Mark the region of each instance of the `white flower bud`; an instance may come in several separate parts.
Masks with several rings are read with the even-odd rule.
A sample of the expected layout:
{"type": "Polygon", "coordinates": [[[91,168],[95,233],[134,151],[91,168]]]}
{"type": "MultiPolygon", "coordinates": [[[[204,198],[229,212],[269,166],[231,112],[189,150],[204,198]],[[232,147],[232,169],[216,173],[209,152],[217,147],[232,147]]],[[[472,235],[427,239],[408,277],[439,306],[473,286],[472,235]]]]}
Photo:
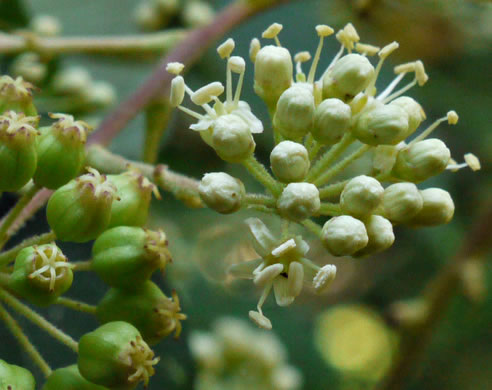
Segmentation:
{"type": "Polygon", "coordinates": [[[215,12],[212,6],[208,3],[204,1],[187,1],[184,5],[181,17],[185,25],[193,28],[200,27],[207,25],[213,20],[215,12]]]}
{"type": "Polygon", "coordinates": [[[379,205],[382,199],[384,189],[377,179],[368,176],[360,175],[350,180],[345,186],[340,198],[340,205],[344,213],[357,217],[363,217],[372,213],[379,205]]]}
{"type": "Polygon", "coordinates": [[[112,104],[116,101],[116,93],[114,87],[109,83],[105,81],[96,81],[91,83],[90,87],[86,91],[86,98],[89,103],[99,107],[104,107],[108,106],[112,104]]]}
{"type": "Polygon", "coordinates": [[[343,215],[343,216],[334,217],[325,223],[322,229],[322,234],[321,239],[323,244],[330,253],[335,256],[347,256],[351,255],[365,247],[368,242],[368,236],[364,224],[359,220],[350,216],[343,215]]]}
{"type": "Polygon", "coordinates": [[[319,270],[313,279],[313,287],[316,293],[321,294],[323,293],[330,287],[336,276],[336,270],[337,270],[335,265],[325,265],[319,270]]]}
{"type": "Polygon", "coordinates": [[[170,103],[172,107],[176,107],[180,105],[182,102],[184,98],[185,94],[185,84],[184,80],[182,76],[178,76],[174,77],[171,83],[170,99],[170,103]]]}
{"type": "Polygon", "coordinates": [[[250,156],[254,151],[256,145],[249,128],[245,121],[236,115],[232,114],[220,116],[215,122],[212,139],[212,144],[219,157],[228,162],[238,163],[250,156]]]}
{"type": "Polygon", "coordinates": [[[373,157],[373,166],[374,170],[378,173],[390,173],[396,161],[399,150],[406,146],[405,142],[401,142],[396,145],[381,145],[377,146],[374,150],[373,157]]]}
{"type": "Polygon", "coordinates": [[[300,389],[302,385],[302,375],[298,368],[286,365],[279,365],[273,371],[271,375],[273,388],[277,390],[293,390],[300,389]]]}
{"type": "Polygon", "coordinates": [[[277,201],[277,209],[279,210],[280,214],[289,219],[296,221],[301,221],[316,213],[320,207],[319,191],[315,185],[310,183],[289,183],[284,189],[277,201]]]}
{"type": "Polygon", "coordinates": [[[323,98],[328,98],[335,97],[344,100],[350,99],[366,88],[374,76],[374,68],[366,57],[358,54],[347,54],[338,60],[330,71],[323,77],[323,98]]]}
{"type": "Polygon", "coordinates": [[[408,131],[405,138],[413,134],[418,127],[422,121],[426,119],[426,116],[424,111],[420,104],[416,102],[413,98],[405,96],[401,96],[394,100],[389,103],[391,105],[396,105],[403,109],[408,115],[408,131]]]}
{"type": "Polygon", "coordinates": [[[449,223],[453,217],[455,208],[454,203],[450,195],[447,191],[437,188],[431,188],[420,191],[420,193],[423,199],[423,206],[419,213],[412,218],[409,223],[414,226],[434,226],[449,223]]]}
{"type": "Polygon", "coordinates": [[[388,249],[393,243],[395,239],[391,222],[387,219],[378,215],[372,215],[365,221],[365,225],[368,236],[368,243],[366,247],[356,252],[354,256],[362,256],[371,255],[388,249]]]}
{"type": "Polygon", "coordinates": [[[224,86],[219,82],[212,82],[202,87],[196,91],[191,95],[191,100],[197,105],[201,105],[206,104],[213,100],[213,98],[221,95],[224,91],[224,86]]]}
{"type": "Polygon", "coordinates": [[[274,107],[279,97],[292,84],[293,65],[291,56],[289,51],[282,47],[269,45],[262,48],[257,52],[255,61],[254,78],[254,90],[267,104],[274,107]]]}
{"type": "Polygon", "coordinates": [[[310,162],[306,148],[301,144],[290,141],[282,141],[274,147],[270,155],[270,160],[272,171],[279,180],[286,183],[303,181],[310,167],[310,162]]]}
{"type": "Polygon", "coordinates": [[[291,139],[297,139],[303,137],[311,130],[313,123],[315,107],[314,98],[312,91],[307,84],[303,85],[294,84],[283,92],[277,103],[276,110],[273,120],[273,124],[276,130],[286,138],[291,139]]]}
{"type": "Polygon", "coordinates": [[[419,213],[423,205],[423,200],[421,195],[414,183],[397,183],[387,187],[383,195],[382,206],[384,212],[384,216],[390,220],[390,221],[399,223],[406,222],[419,213]]]}
{"type": "Polygon", "coordinates": [[[44,15],[38,15],[34,16],[30,23],[32,31],[41,36],[49,37],[53,37],[59,35],[62,29],[59,19],[51,15],[42,14],[44,15]]]}
{"type": "Polygon", "coordinates": [[[403,109],[396,105],[391,105],[378,105],[362,113],[352,129],[352,134],[363,143],[374,146],[381,145],[393,145],[405,139],[408,129],[408,115],[403,109]]]}
{"type": "Polygon", "coordinates": [[[334,98],[330,98],[322,101],[316,108],[314,115],[314,122],[311,131],[313,138],[322,144],[327,145],[333,145],[340,141],[342,137],[348,129],[350,125],[351,115],[351,107],[338,99],[334,98]]]}
{"type": "Polygon", "coordinates": [[[445,170],[450,160],[450,151],[442,141],[438,139],[428,139],[416,142],[405,148],[399,151],[396,161],[392,171],[392,175],[398,178],[416,183],[423,181],[440,173],[445,170]]]}
{"type": "Polygon", "coordinates": [[[58,94],[82,94],[92,82],[91,77],[89,73],[85,68],[76,66],[72,66],[64,69],[56,74],[53,79],[53,90],[58,94]]]}
{"type": "Polygon", "coordinates": [[[206,173],[200,182],[199,189],[200,197],[208,207],[220,213],[227,214],[237,211],[241,206],[245,193],[245,189],[243,184],[240,180],[222,172],[206,173]]]}

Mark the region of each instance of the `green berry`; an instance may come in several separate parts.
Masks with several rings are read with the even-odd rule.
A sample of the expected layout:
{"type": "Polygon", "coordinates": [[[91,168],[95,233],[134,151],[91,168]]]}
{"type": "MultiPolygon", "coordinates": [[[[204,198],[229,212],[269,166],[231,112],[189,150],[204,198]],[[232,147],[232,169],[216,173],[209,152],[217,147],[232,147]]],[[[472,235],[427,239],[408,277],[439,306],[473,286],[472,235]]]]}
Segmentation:
{"type": "Polygon", "coordinates": [[[366,57],[361,55],[352,53],[344,56],[338,60],[330,71],[326,73],[323,79],[323,98],[337,98],[346,101],[351,99],[356,95],[367,87],[374,76],[374,68],[366,57]]]}
{"type": "Polygon", "coordinates": [[[107,390],[107,388],[102,386],[97,385],[85,379],[79,372],[77,365],[73,365],[61,368],[54,370],[45,383],[41,390],[107,390]]]}
{"type": "Polygon", "coordinates": [[[0,359],[0,390],[35,390],[35,381],[33,375],[26,369],[22,367],[11,364],[9,364],[5,361],[0,359]]]}
{"type": "Polygon", "coordinates": [[[435,226],[449,223],[453,217],[455,208],[454,203],[450,195],[447,191],[437,188],[429,188],[419,192],[423,200],[423,207],[409,222],[410,225],[415,226],[435,226]]]}
{"type": "Polygon", "coordinates": [[[356,217],[363,217],[369,215],[377,208],[381,201],[384,191],[384,189],[378,180],[368,176],[362,175],[350,180],[345,186],[340,198],[340,205],[343,212],[356,217]]]}
{"type": "Polygon", "coordinates": [[[171,258],[165,233],[161,231],[152,231],[136,227],[116,227],[104,232],[95,242],[92,251],[93,255],[92,268],[109,286],[134,290],[150,278],[153,272],[158,269],[163,269],[171,258]]]}
{"type": "Polygon", "coordinates": [[[111,388],[128,389],[133,389],[141,382],[147,385],[150,377],[155,373],[153,366],[160,360],[154,357],[154,353],[145,342],[136,328],[130,324],[122,321],[117,321],[105,324],[81,337],[78,346],[78,368],[81,375],[90,382],[111,388]]]}
{"type": "Polygon", "coordinates": [[[22,113],[26,116],[37,116],[37,111],[33,103],[32,91],[34,87],[31,83],[24,81],[22,77],[18,77],[14,80],[9,76],[5,75],[0,77],[0,114],[10,110],[18,113],[22,113]]]}
{"type": "Polygon", "coordinates": [[[256,145],[252,135],[248,124],[243,119],[236,115],[232,114],[227,114],[219,117],[215,122],[212,138],[212,145],[219,157],[225,161],[234,163],[238,163],[244,160],[253,154],[256,145]]]}
{"type": "Polygon", "coordinates": [[[324,145],[333,145],[339,142],[344,134],[348,131],[351,119],[351,107],[339,99],[331,98],[322,101],[316,108],[314,115],[314,121],[311,133],[314,139],[324,145]]]}
{"type": "Polygon", "coordinates": [[[446,169],[451,157],[450,151],[442,141],[438,139],[428,139],[416,142],[404,148],[399,151],[392,171],[392,175],[400,179],[417,183],[437,175],[446,169]]]}
{"type": "Polygon", "coordinates": [[[118,200],[113,202],[111,208],[111,216],[109,228],[117,226],[144,226],[147,222],[152,193],[159,197],[157,187],[141,174],[135,171],[129,171],[119,175],[108,175],[107,178],[116,188],[116,196],[118,200]]]}
{"type": "Polygon", "coordinates": [[[383,195],[383,199],[381,204],[384,216],[394,223],[401,223],[409,221],[421,211],[423,204],[422,196],[414,183],[397,183],[391,185],[386,188],[383,195]]]}
{"type": "Polygon", "coordinates": [[[256,54],[254,70],[254,90],[266,103],[270,107],[274,108],[280,96],[286,89],[290,87],[292,83],[293,65],[291,56],[289,51],[282,47],[269,45],[260,49],[256,54]]]}
{"type": "Polygon", "coordinates": [[[334,217],[325,223],[322,229],[322,235],[321,237],[322,243],[331,254],[335,256],[349,256],[364,248],[368,242],[368,237],[366,229],[363,223],[359,220],[350,216],[343,215],[343,216],[334,217]]]}
{"type": "Polygon", "coordinates": [[[270,160],[272,171],[279,180],[286,183],[303,181],[308,172],[310,167],[310,161],[307,150],[302,144],[290,141],[282,141],[274,147],[270,155],[270,160]]]}
{"type": "Polygon", "coordinates": [[[0,116],[0,191],[16,191],[23,187],[32,177],[36,169],[37,161],[37,156],[35,143],[38,132],[36,128],[39,118],[26,116],[22,113],[17,113],[14,111],[9,111],[0,116]]]}
{"type": "Polygon", "coordinates": [[[44,306],[49,305],[70,288],[73,279],[73,275],[70,264],[59,248],[54,244],[47,244],[43,245],[27,247],[20,251],[16,258],[13,272],[9,279],[9,287],[17,294],[32,303],[37,305],[44,306]]]}
{"type": "Polygon", "coordinates": [[[299,139],[307,134],[311,130],[313,123],[315,107],[313,92],[311,84],[303,83],[296,83],[284,91],[278,100],[274,117],[273,118],[273,124],[275,128],[284,138],[291,139],[299,139]]]}
{"type": "Polygon", "coordinates": [[[223,172],[206,173],[200,182],[199,189],[200,197],[207,206],[216,211],[223,214],[228,214],[239,210],[243,202],[245,194],[245,189],[243,183],[239,180],[223,172]]]}
{"type": "Polygon", "coordinates": [[[63,241],[84,242],[95,239],[108,227],[111,216],[111,206],[114,198],[116,190],[113,184],[107,180],[105,176],[100,174],[97,170],[89,168],[89,173],[81,176],[71,181],[67,184],[57,189],[50,198],[47,205],[47,219],[51,228],[55,233],[58,239],[63,241]]]}
{"type": "Polygon", "coordinates": [[[75,121],[71,115],[59,114],[52,114],[51,117],[59,120],[51,126],[40,129],[41,134],[38,138],[36,146],[38,158],[37,168],[33,179],[38,186],[46,187],[50,189],[56,189],[78,176],[83,167],[85,159],[85,144],[90,127],[85,122],[75,121]]]}
{"type": "Polygon", "coordinates": [[[374,146],[381,145],[394,145],[403,140],[408,132],[408,115],[403,109],[396,105],[385,105],[376,103],[365,111],[361,113],[356,122],[352,128],[352,134],[360,141],[366,144],[374,146]]]}
{"type": "Polygon", "coordinates": [[[186,319],[186,315],[182,314],[177,294],[174,291],[172,298],[167,297],[154,282],[148,281],[140,285],[136,290],[132,291],[121,289],[111,288],[99,303],[97,307],[96,315],[99,321],[103,323],[114,321],[125,321],[136,327],[140,332],[144,340],[150,345],[156,344],[163,338],[175,331],[175,337],[178,337],[181,331],[181,325],[180,321],[186,319]]]}
{"type": "Polygon", "coordinates": [[[320,209],[320,202],[319,191],[315,185],[310,183],[289,183],[284,189],[277,201],[277,208],[280,214],[285,217],[294,221],[301,221],[315,214],[320,209]]]}

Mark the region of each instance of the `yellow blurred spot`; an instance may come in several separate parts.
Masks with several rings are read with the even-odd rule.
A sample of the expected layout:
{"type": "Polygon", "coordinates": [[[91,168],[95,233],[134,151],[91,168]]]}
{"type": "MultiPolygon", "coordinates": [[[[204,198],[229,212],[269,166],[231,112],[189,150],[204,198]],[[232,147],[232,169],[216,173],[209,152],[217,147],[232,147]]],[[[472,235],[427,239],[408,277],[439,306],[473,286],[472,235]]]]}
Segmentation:
{"type": "Polygon", "coordinates": [[[394,353],[394,335],[377,314],[364,306],[356,305],[338,306],[323,313],[318,317],[314,336],[315,345],[326,362],[347,375],[371,381],[379,381],[385,374],[391,366],[394,353]]]}

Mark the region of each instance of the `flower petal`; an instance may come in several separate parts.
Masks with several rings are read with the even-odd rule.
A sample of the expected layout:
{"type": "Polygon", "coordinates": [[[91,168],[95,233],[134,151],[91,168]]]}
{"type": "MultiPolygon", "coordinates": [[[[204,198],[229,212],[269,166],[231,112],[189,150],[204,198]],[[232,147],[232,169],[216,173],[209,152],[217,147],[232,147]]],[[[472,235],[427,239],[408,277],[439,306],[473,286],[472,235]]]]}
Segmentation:
{"type": "Polygon", "coordinates": [[[302,264],[298,262],[291,262],[289,266],[288,279],[288,288],[290,293],[293,297],[297,297],[300,293],[302,289],[304,276],[304,268],[302,264]]]}
{"type": "Polygon", "coordinates": [[[254,248],[259,255],[263,258],[270,254],[271,250],[275,247],[276,241],[269,230],[266,226],[260,219],[256,218],[249,218],[245,221],[248,226],[253,237],[253,244],[254,248]]]}
{"type": "Polygon", "coordinates": [[[264,260],[260,258],[258,259],[241,262],[242,263],[232,264],[228,269],[228,273],[233,276],[239,278],[245,278],[249,279],[253,278],[253,272],[261,263],[264,260]]]}
{"type": "Polygon", "coordinates": [[[290,293],[288,279],[282,276],[276,278],[273,283],[274,291],[275,298],[278,305],[283,307],[289,305],[293,302],[295,297],[290,293]]]}

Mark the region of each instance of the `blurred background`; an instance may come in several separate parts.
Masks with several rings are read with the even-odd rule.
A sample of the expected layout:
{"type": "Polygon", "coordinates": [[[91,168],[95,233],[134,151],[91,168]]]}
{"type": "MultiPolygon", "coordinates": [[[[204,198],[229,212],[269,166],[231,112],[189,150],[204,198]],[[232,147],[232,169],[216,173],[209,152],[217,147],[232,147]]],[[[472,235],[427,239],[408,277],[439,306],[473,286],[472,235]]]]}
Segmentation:
{"type": "MultiPolygon", "coordinates": [[[[445,0],[303,0],[276,7],[245,22],[226,35],[236,39],[235,54],[248,58],[249,42],[274,21],[285,25],[279,39],[292,53],[307,50],[314,54],[318,41],[313,27],[321,22],[337,29],[352,21],[364,42],[382,46],[396,39],[401,46],[385,65],[379,80],[383,85],[392,79],[392,65],[421,58],[431,79],[423,88],[413,88],[410,94],[425,108],[428,124],[454,108],[461,118],[457,126],[442,125],[435,134],[447,144],[458,163],[470,151],[481,159],[482,171],[446,172],[422,184],[419,188],[440,187],[450,192],[456,204],[455,218],[449,225],[424,229],[396,228],[396,243],[386,252],[366,259],[330,258],[314,239],[308,257],[321,264],[336,263],[339,272],[331,293],[317,297],[306,289],[290,308],[277,307],[270,299],[264,307],[274,326],[271,342],[283,349],[280,365],[297,368],[291,373],[305,389],[372,389],[386,375],[401,352],[400,334],[396,325],[395,302],[405,301],[409,304],[398,309],[419,311],[415,300],[432,279],[448,266],[478,219],[491,207],[492,184],[491,167],[492,152],[491,111],[492,3],[485,1],[445,0]]],[[[230,264],[252,258],[243,219],[256,214],[245,211],[226,217],[209,210],[191,210],[164,192],[162,201],[153,203],[150,225],[166,230],[175,260],[157,280],[167,294],[176,288],[187,316],[180,339],[167,338],[154,348],[161,359],[148,389],[247,389],[276,387],[263,383],[265,373],[262,367],[229,367],[223,382],[214,382],[196,350],[197,335],[206,335],[225,343],[221,330],[228,321],[255,339],[265,337],[265,332],[236,323],[237,318],[248,322],[248,311],[256,306],[258,292],[250,281],[230,280],[225,271],[230,264]]],[[[404,389],[488,390],[492,381],[492,295],[488,289],[492,284],[491,250],[484,258],[471,263],[471,279],[460,287],[435,328],[428,347],[405,381],[404,389]]],[[[72,112],[96,125],[116,104],[131,95],[154,68],[160,56],[124,57],[65,55],[47,60],[17,56],[1,56],[2,73],[28,74],[42,88],[36,100],[41,112],[72,112]],[[56,96],[55,78],[68,69],[76,69],[92,89],[81,105],[64,94],[56,96]]],[[[0,29],[7,31],[26,28],[37,15],[51,15],[59,21],[60,36],[131,35],[161,28],[178,28],[205,23],[230,1],[212,1],[192,18],[182,4],[170,17],[146,18],[144,0],[1,0],[0,5],[0,29]]],[[[189,128],[190,118],[175,111],[160,145],[158,161],[177,171],[199,178],[207,171],[224,171],[241,178],[251,193],[261,190],[240,166],[223,163],[189,128]]],[[[266,163],[273,144],[267,110],[253,91],[252,67],[248,60],[242,99],[251,104],[254,113],[263,120],[267,130],[256,138],[258,159],[266,163]]],[[[146,118],[141,114],[116,137],[110,149],[130,159],[141,159],[146,118]]],[[[215,52],[215,45],[187,72],[186,81],[194,89],[210,81],[225,80],[225,66],[215,52]]],[[[76,338],[98,325],[95,319],[57,306],[41,311],[56,324],[76,338]]],[[[54,368],[74,363],[77,357],[23,320],[19,321],[54,368]]],[[[68,295],[96,305],[107,288],[92,274],[80,272],[68,295]]],[[[40,380],[40,374],[0,323],[0,357],[31,369],[40,380]]],[[[12,241],[11,245],[30,235],[48,231],[42,210],[12,241]]],[[[90,258],[90,245],[60,245],[71,261],[90,258]]],[[[339,46],[334,38],[326,40],[320,68],[328,65],[339,46]]],[[[3,194],[1,201],[2,215],[15,203],[13,194],[3,194]]],[[[269,226],[277,228],[273,219],[269,226]]]]}

